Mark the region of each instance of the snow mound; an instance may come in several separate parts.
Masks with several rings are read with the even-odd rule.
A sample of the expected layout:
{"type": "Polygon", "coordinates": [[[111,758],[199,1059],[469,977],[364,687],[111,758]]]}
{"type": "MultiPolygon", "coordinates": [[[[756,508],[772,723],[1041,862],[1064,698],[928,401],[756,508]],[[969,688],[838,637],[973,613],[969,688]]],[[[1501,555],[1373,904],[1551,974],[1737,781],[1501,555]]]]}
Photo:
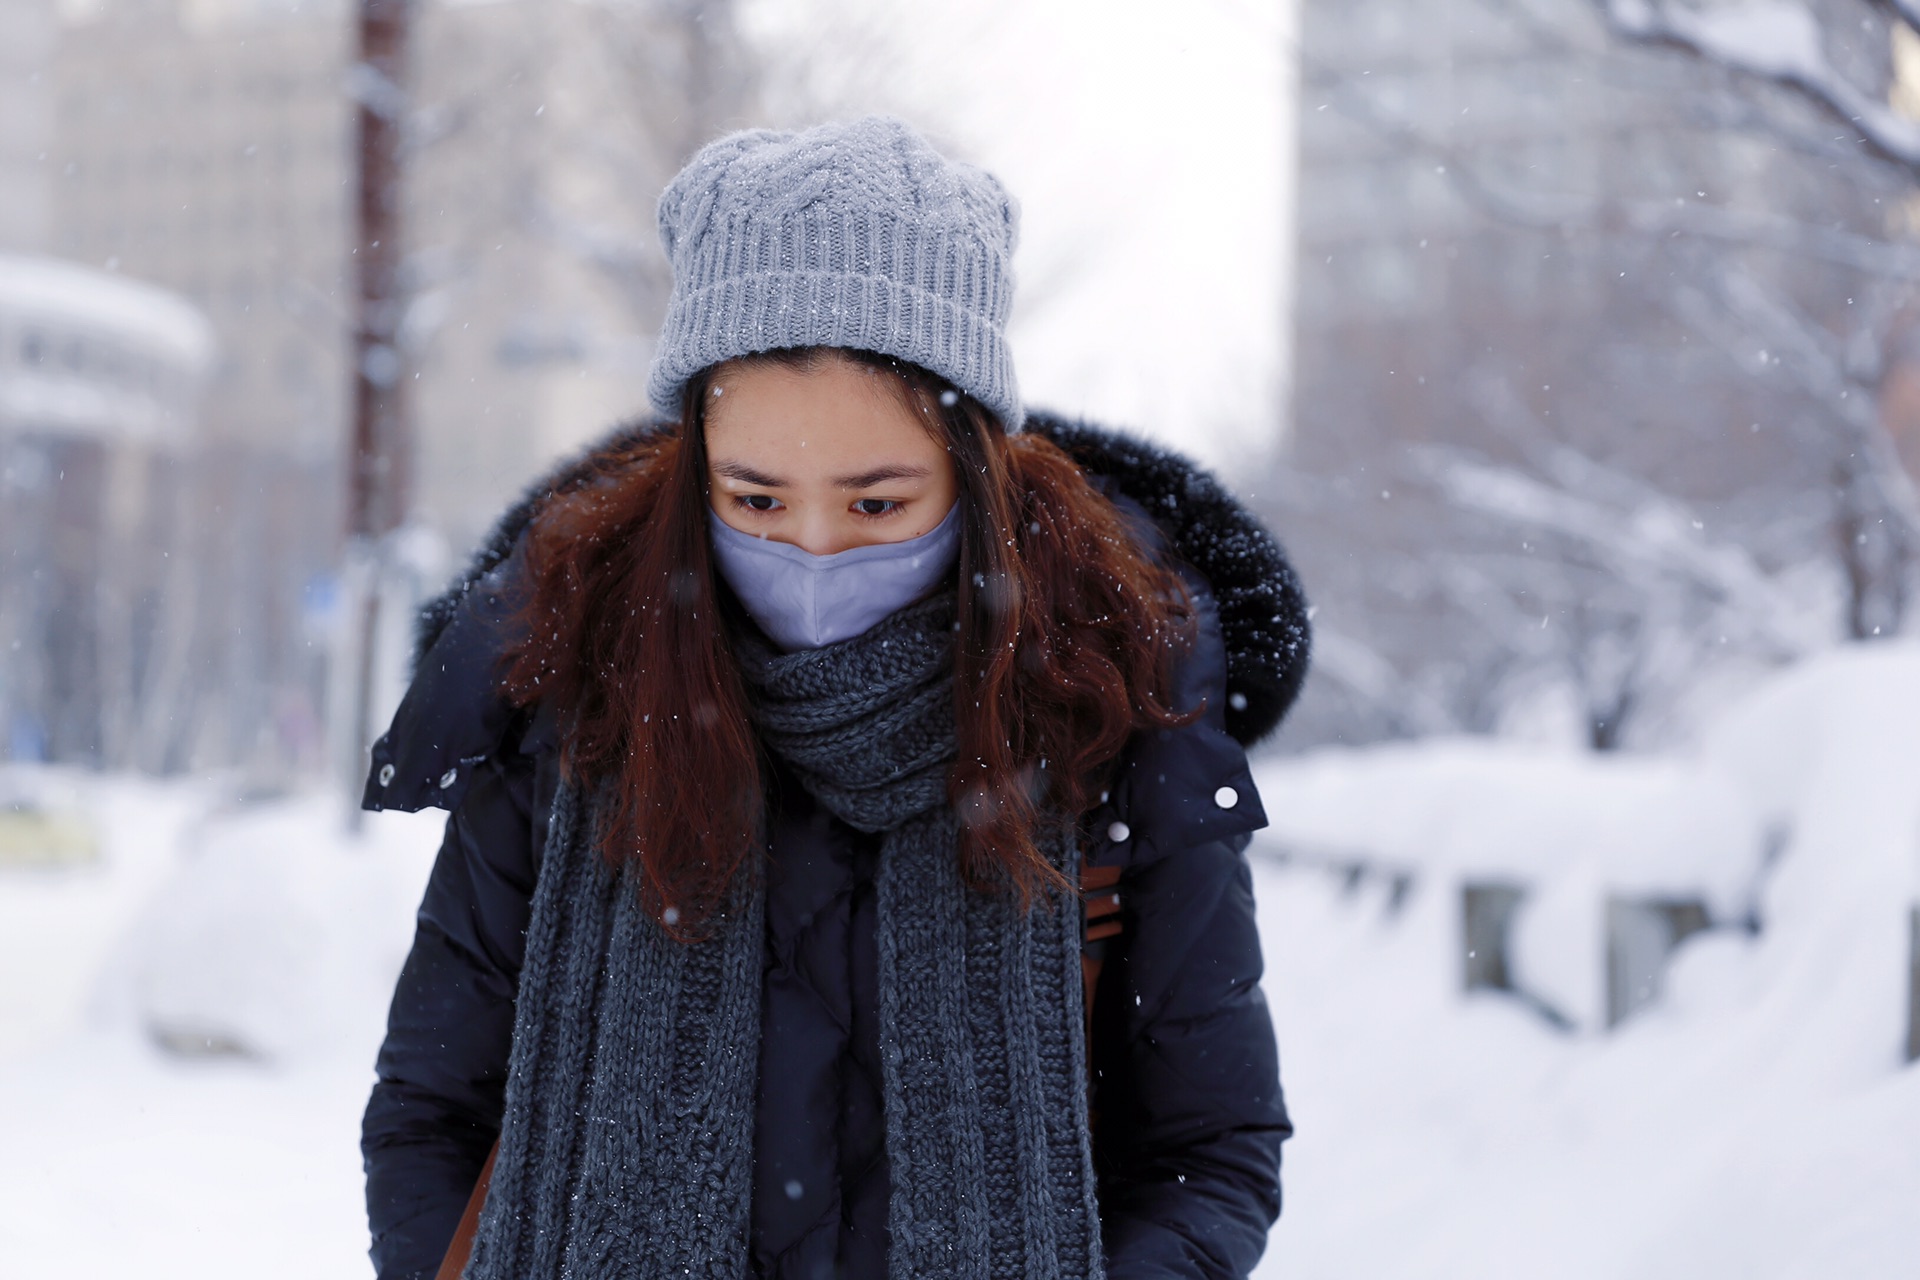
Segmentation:
{"type": "Polygon", "coordinates": [[[408,816],[369,822],[364,842],[345,836],[340,802],[313,796],[213,815],[188,833],[180,863],[133,924],[120,966],[123,1008],[161,1047],[187,1055],[230,1054],[280,1061],[377,1044],[388,999],[412,936],[411,920],[444,816],[408,816]]]}

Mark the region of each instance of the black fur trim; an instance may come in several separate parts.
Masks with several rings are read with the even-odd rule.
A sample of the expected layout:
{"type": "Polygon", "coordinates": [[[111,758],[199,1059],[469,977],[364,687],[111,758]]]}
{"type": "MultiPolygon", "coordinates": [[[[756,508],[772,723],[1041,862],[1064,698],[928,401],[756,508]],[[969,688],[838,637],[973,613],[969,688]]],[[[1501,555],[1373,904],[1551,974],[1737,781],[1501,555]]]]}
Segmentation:
{"type": "Polygon", "coordinates": [[[1306,598],[1298,578],[1277,540],[1213,475],[1177,453],[1119,432],[1030,410],[1026,429],[1042,433],[1068,453],[1085,471],[1106,477],[1148,512],[1169,538],[1175,551],[1207,580],[1216,599],[1227,652],[1227,731],[1248,746],[1273,732],[1295,699],[1308,669],[1311,637],[1306,598]]]}
{"type": "MultiPolygon", "coordinates": [[[[1174,550],[1206,579],[1216,597],[1227,653],[1227,729],[1240,743],[1252,745],[1275,729],[1298,694],[1308,666],[1311,636],[1305,592],[1277,540],[1213,475],[1177,453],[1128,435],[1032,410],[1025,428],[1049,437],[1087,471],[1107,478],[1126,496],[1142,506],[1166,534],[1174,550]]],[[[577,487],[593,474],[595,459],[669,426],[655,419],[625,423],[535,483],[503,514],[454,584],[422,608],[416,628],[415,665],[439,637],[470,587],[505,560],[535,514],[552,497],[577,487]]]]}
{"type": "Polygon", "coordinates": [[[448,588],[422,606],[415,622],[413,665],[416,670],[455,614],[464,596],[474,585],[510,556],[514,546],[544,503],[581,485],[595,472],[595,461],[672,425],[653,419],[638,419],[619,424],[607,434],[527,487],[517,499],[497,520],[470,558],[466,567],[448,588]]]}

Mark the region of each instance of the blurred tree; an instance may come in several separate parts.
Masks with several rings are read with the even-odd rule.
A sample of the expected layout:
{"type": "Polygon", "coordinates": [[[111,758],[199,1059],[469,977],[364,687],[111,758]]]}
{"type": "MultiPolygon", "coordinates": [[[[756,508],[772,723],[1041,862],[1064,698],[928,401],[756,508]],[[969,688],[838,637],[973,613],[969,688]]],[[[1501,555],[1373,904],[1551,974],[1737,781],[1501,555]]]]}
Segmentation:
{"type": "MultiPolygon", "coordinates": [[[[1789,92],[1716,71],[1672,50],[1617,46],[1597,8],[1575,0],[1450,0],[1438,14],[1377,1],[1339,6],[1309,2],[1304,13],[1299,330],[1292,493],[1308,496],[1323,517],[1295,539],[1322,606],[1321,634],[1360,661],[1323,663],[1319,732],[1354,737],[1422,728],[1488,730],[1548,686],[1571,695],[1592,745],[1607,748],[1668,721],[1690,690],[1731,664],[1775,661],[1820,640],[1803,621],[1829,597],[1847,635],[1889,634],[1901,622],[1920,544],[1911,488],[1876,407],[1884,355],[1911,313],[1917,254],[1901,237],[1913,176],[1867,149],[1835,142],[1829,121],[1789,92]],[[1594,536],[1611,525],[1625,538],[1644,519],[1699,533],[1701,545],[1738,553],[1769,590],[1724,598],[1724,583],[1594,536]],[[1539,501],[1490,504],[1487,484],[1464,484],[1468,464],[1539,501]],[[1758,626],[1742,610],[1764,598],[1780,625],[1758,626]]],[[[1890,92],[1889,46],[1850,36],[1847,56],[1867,94],[1890,92]]]]}
{"type": "Polygon", "coordinates": [[[1746,87],[1792,95],[1857,144],[1835,148],[1835,162],[1908,189],[1891,197],[1880,237],[1870,230],[1840,239],[1827,227],[1786,224],[1763,228],[1716,225],[1699,229],[1721,241],[1771,243],[1842,273],[1849,287],[1846,312],[1828,319],[1810,314],[1793,298],[1739,264],[1717,260],[1703,274],[1704,292],[1683,294],[1678,300],[1700,329],[1736,351],[1758,337],[1780,374],[1827,411],[1812,427],[1816,466],[1824,462],[1833,492],[1831,534],[1845,582],[1846,631],[1853,640],[1893,634],[1902,629],[1920,558],[1920,495],[1895,433],[1920,440],[1920,420],[1912,406],[1885,392],[1913,376],[1914,283],[1920,271],[1911,237],[1920,200],[1920,4],[1909,0],[1755,0],[1709,7],[1687,7],[1644,0],[1596,0],[1615,36],[1672,51],[1700,65],[1717,87],[1747,99],[1746,87]]]}

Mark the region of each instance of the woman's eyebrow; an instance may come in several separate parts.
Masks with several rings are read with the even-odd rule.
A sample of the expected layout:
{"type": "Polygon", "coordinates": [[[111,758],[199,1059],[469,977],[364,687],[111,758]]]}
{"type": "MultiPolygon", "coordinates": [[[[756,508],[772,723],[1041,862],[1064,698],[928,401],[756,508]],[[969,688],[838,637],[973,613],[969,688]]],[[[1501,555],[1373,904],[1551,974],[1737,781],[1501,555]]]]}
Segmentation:
{"type": "Polygon", "coordinates": [[[924,478],[931,474],[930,469],[924,465],[897,463],[883,465],[861,473],[839,477],[833,483],[838,487],[848,490],[856,490],[895,480],[924,478]]]}
{"type": "MultiPolygon", "coordinates": [[[[900,463],[882,465],[863,472],[834,478],[833,485],[846,490],[858,490],[894,480],[921,479],[931,474],[930,468],[924,465],[900,463]]],[[[787,485],[786,480],[758,470],[746,463],[732,460],[721,460],[710,464],[716,474],[745,483],[767,488],[781,488],[787,485]]]]}
{"type": "Polygon", "coordinates": [[[729,460],[711,463],[713,471],[717,474],[749,484],[767,488],[784,488],[786,481],[759,471],[744,463],[729,460]]]}

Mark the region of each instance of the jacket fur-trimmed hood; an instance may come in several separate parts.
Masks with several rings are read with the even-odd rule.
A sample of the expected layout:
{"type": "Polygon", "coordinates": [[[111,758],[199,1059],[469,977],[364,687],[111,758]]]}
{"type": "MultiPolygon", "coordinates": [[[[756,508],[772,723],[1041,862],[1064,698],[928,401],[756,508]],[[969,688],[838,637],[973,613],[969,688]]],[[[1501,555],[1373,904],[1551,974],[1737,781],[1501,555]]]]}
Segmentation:
{"type": "MultiPolygon", "coordinates": [[[[1275,537],[1208,472],[1177,453],[1128,435],[1040,411],[1031,411],[1025,429],[1043,435],[1065,450],[1085,471],[1143,509],[1155,523],[1172,551],[1199,573],[1215,596],[1226,650],[1227,684],[1226,729],[1245,746],[1272,733],[1296,698],[1308,667],[1310,638],[1307,603],[1298,578],[1275,537]]],[[[668,427],[655,420],[622,424],[576,457],[537,480],[501,515],[458,579],[421,609],[415,636],[415,667],[442,636],[469,591],[507,559],[522,534],[547,501],[580,485],[593,474],[596,460],[668,427]]]]}

